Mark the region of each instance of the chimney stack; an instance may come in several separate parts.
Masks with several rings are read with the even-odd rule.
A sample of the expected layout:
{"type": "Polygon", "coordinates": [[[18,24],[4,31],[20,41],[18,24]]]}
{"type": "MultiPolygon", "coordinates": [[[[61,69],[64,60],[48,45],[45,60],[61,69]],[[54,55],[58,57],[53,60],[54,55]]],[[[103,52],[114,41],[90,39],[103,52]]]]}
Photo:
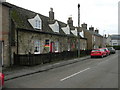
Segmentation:
{"type": "Polygon", "coordinates": [[[0,3],[6,2],[6,0],[0,0],[0,3]]]}
{"type": "Polygon", "coordinates": [[[90,28],[89,26],[89,30],[94,32],[94,27],[91,26],[90,28]]]}
{"type": "Polygon", "coordinates": [[[49,15],[50,20],[54,20],[54,15],[53,8],[50,8],[49,15]]]}
{"type": "Polygon", "coordinates": [[[67,21],[67,24],[71,27],[73,27],[73,22],[72,17],[69,17],[67,21]]]}
{"type": "Polygon", "coordinates": [[[82,28],[87,29],[87,24],[83,23],[82,26],[82,28]]]}
{"type": "Polygon", "coordinates": [[[95,31],[98,35],[99,31],[97,28],[95,31]]]}
{"type": "Polygon", "coordinates": [[[106,39],[106,35],[105,33],[105,37],[106,39]]]}

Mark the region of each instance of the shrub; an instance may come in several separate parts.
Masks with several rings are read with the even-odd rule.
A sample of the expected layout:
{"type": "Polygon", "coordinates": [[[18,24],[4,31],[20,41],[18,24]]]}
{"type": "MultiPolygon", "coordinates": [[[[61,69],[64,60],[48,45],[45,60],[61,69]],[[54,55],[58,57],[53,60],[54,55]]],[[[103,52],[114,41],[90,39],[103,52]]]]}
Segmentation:
{"type": "Polygon", "coordinates": [[[120,50],[120,46],[114,46],[112,47],[116,50],[120,50]]]}

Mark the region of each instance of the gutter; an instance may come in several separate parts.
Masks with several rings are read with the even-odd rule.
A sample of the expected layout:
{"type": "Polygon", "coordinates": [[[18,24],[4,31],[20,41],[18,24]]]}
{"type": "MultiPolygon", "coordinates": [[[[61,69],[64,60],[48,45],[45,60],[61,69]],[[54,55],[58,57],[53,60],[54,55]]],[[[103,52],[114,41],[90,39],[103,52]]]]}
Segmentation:
{"type": "Polygon", "coordinates": [[[79,38],[79,37],[72,35],[68,35],[64,34],[66,35],[62,34],[54,33],[49,32],[45,32],[34,30],[29,29],[17,28],[17,30],[22,31],[31,32],[36,33],[40,34],[38,33],[45,34],[54,35],[59,36],[68,37],[79,38]]]}

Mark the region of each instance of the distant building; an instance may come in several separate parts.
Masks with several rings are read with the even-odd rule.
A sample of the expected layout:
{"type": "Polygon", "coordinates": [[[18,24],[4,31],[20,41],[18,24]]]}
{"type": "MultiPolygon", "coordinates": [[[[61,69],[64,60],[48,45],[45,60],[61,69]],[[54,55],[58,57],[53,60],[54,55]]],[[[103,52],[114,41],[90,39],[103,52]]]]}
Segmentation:
{"type": "Polygon", "coordinates": [[[108,35],[107,40],[107,45],[110,46],[119,46],[120,44],[120,35],[108,35]]]}
{"type": "Polygon", "coordinates": [[[106,46],[104,42],[102,41],[104,40],[103,36],[99,34],[99,30],[98,29],[94,30],[94,27],[90,26],[92,27],[89,27],[89,31],[87,28],[87,24],[83,23],[81,29],[82,30],[84,31],[84,37],[87,38],[87,49],[93,49],[97,48],[104,47],[106,46]]]}

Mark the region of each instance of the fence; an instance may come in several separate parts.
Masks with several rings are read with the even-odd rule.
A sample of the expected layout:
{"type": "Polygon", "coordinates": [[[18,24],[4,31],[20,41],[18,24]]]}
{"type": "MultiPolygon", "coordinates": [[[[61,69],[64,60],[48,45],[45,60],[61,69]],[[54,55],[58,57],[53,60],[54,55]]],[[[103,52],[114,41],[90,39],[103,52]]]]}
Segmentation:
{"type": "MultiPolygon", "coordinates": [[[[76,58],[78,54],[78,51],[62,51],[64,52],[57,53],[53,53],[39,54],[28,54],[22,55],[14,54],[14,65],[29,65],[27,66],[32,65],[36,65],[41,64],[48,63],[61,60],[65,60],[69,59],[76,58]]],[[[81,56],[88,55],[90,54],[90,50],[81,51],[83,50],[80,51],[81,55],[80,53],[81,56]]]]}

